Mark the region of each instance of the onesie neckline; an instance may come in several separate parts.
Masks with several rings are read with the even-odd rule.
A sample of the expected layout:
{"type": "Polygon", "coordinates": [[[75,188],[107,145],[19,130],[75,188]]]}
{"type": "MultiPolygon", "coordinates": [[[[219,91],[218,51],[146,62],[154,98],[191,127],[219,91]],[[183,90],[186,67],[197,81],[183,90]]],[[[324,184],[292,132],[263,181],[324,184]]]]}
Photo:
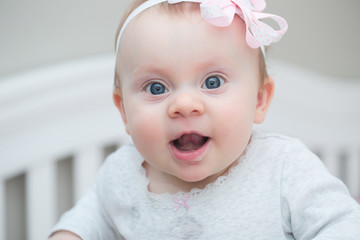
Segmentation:
{"type": "Polygon", "coordinates": [[[145,197],[150,205],[156,208],[174,208],[174,202],[178,199],[182,202],[185,198],[187,203],[190,207],[195,206],[215,198],[228,191],[233,187],[235,178],[239,177],[244,169],[248,162],[248,158],[252,149],[254,139],[254,135],[258,135],[253,132],[249,142],[245,149],[244,153],[242,154],[235,165],[230,168],[227,174],[219,177],[213,182],[208,184],[202,189],[195,188],[186,193],[181,191],[174,194],[170,193],[162,193],[160,194],[151,192],[148,190],[149,180],[147,177],[146,171],[143,165],[144,160],[140,157],[136,164],[139,172],[139,176],[141,180],[142,185],[140,187],[145,193],[145,197]]]}

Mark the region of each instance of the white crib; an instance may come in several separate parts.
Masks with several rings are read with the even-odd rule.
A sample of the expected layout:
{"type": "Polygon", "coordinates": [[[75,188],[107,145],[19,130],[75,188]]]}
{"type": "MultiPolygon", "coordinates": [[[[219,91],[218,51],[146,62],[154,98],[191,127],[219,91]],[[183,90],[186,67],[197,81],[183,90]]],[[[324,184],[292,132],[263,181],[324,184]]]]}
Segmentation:
{"type": "MultiPolygon", "coordinates": [[[[112,89],[114,58],[107,55],[68,63],[8,77],[0,80],[0,239],[30,239],[45,239],[49,230],[63,212],[71,207],[93,182],[97,170],[106,155],[115,148],[131,140],[124,132],[120,116],[112,103],[112,89]]],[[[332,173],[344,181],[354,196],[360,196],[360,129],[358,125],[360,121],[360,81],[332,79],[294,66],[279,62],[270,62],[269,71],[276,79],[276,94],[266,122],[258,128],[299,137],[321,157],[332,173]]]]}

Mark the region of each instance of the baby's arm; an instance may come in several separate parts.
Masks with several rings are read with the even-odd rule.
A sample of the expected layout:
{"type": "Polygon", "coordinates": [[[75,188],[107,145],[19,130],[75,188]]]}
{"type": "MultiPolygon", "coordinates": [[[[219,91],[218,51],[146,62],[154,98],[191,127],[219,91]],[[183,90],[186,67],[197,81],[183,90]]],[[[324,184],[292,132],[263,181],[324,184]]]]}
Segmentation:
{"type": "Polygon", "coordinates": [[[56,232],[48,239],[51,240],[82,240],[79,236],[73,233],[68,231],[61,230],[56,232]]]}
{"type": "Polygon", "coordinates": [[[346,187],[341,181],[330,175],[319,159],[307,150],[301,149],[297,152],[295,148],[294,159],[289,161],[284,170],[282,181],[282,211],[284,222],[284,230],[290,234],[294,235],[295,239],[346,239],[350,240],[360,239],[360,207],[350,195],[346,187]]]}
{"type": "Polygon", "coordinates": [[[103,211],[100,203],[98,197],[96,190],[96,185],[93,188],[89,190],[87,194],[80,199],[74,207],[63,215],[60,220],[51,231],[51,240],[55,240],[62,239],[66,240],[77,239],[96,240],[103,239],[110,240],[114,239],[118,239],[113,229],[109,224],[106,218],[106,215],[103,211]]]}

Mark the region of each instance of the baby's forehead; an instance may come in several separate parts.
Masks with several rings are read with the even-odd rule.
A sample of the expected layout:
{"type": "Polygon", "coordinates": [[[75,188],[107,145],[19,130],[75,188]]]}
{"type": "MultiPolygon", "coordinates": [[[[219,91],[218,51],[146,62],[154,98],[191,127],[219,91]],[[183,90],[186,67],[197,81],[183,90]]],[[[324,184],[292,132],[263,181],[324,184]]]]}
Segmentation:
{"type": "Polygon", "coordinates": [[[223,66],[227,63],[234,63],[244,65],[248,65],[256,62],[259,50],[250,48],[246,43],[244,22],[238,16],[229,27],[218,27],[208,23],[201,16],[200,11],[182,12],[176,12],[176,16],[169,14],[168,8],[163,11],[161,7],[146,9],[150,11],[145,11],[128,26],[121,41],[118,58],[123,70],[130,74],[140,67],[157,65],[158,67],[171,69],[183,66],[187,66],[182,69],[189,69],[196,65],[207,64],[213,64],[221,62],[223,66]]]}

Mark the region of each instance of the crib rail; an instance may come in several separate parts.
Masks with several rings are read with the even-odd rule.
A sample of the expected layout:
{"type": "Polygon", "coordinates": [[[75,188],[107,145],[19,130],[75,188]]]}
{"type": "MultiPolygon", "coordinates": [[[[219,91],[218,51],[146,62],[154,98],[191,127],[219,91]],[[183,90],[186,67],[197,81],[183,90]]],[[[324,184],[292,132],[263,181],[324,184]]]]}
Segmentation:
{"type": "MultiPolygon", "coordinates": [[[[124,132],[120,117],[112,102],[113,56],[100,56],[95,58],[82,60],[40,70],[8,77],[0,81],[0,239],[46,239],[49,230],[63,212],[70,208],[74,202],[82,196],[93,182],[97,171],[106,155],[118,146],[129,143],[130,139],[124,132]]],[[[360,120],[359,94],[360,86],[358,82],[342,82],[337,79],[333,81],[299,68],[281,63],[273,62],[269,68],[277,83],[276,95],[267,120],[261,128],[294,136],[301,138],[314,152],[320,156],[331,172],[345,182],[354,196],[360,196],[360,133],[357,125],[360,120]]]]}
{"type": "Polygon", "coordinates": [[[104,158],[104,152],[108,146],[124,144],[130,142],[129,138],[124,132],[120,117],[112,102],[113,56],[102,56],[93,59],[89,59],[22,74],[3,79],[0,83],[0,210],[0,239],[45,239],[51,226],[53,226],[59,215],[78,199],[92,183],[96,172],[104,158]],[[71,158],[70,165],[67,170],[73,173],[64,175],[64,171],[59,171],[59,161],[71,158]],[[68,195],[68,207],[60,202],[63,194],[68,195]],[[67,184],[61,184],[67,177],[74,178],[67,184]],[[14,184],[18,188],[9,190],[14,184]]]}

